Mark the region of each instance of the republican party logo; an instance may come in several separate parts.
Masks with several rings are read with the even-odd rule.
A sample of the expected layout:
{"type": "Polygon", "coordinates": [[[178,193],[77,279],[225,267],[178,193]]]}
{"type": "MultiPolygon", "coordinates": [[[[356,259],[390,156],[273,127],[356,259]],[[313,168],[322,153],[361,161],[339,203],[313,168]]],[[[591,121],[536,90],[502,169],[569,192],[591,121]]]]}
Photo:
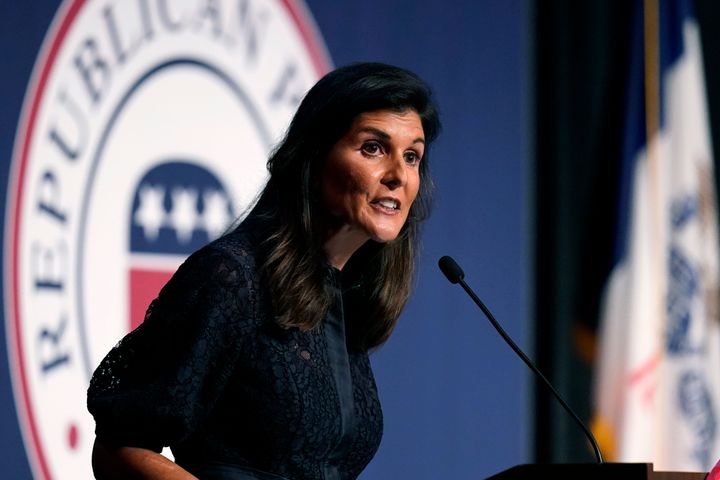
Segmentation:
{"type": "Polygon", "coordinates": [[[279,141],[304,93],[328,69],[329,59],[304,5],[297,0],[76,0],[63,2],[43,45],[28,89],[16,140],[8,193],[5,232],[5,319],[15,398],[26,447],[35,478],[92,478],[90,460],[95,424],[86,409],[86,390],[90,376],[106,352],[125,334],[141,322],[147,305],[188,254],[225,232],[248,207],[266,180],[265,162],[270,150],[279,141]]]}

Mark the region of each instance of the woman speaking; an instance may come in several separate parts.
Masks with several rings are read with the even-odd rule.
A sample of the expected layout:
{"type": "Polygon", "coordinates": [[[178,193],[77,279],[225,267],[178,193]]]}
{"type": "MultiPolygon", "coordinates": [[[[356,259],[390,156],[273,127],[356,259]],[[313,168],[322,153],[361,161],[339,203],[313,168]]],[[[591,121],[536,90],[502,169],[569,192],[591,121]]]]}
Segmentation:
{"type": "Polygon", "coordinates": [[[285,136],[268,161],[269,180],[249,214],[226,234],[190,255],[149,306],[143,323],[109,352],[93,374],[88,391],[88,408],[97,423],[92,465],[97,479],[156,478],[331,480],[356,478],[376,453],[382,434],[382,415],[368,353],[388,339],[409,296],[413,278],[420,222],[427,217],[432,183],[428,171],[428,150],[440,127],[428,86],[412,72],[386,64],[360,63],[336,69],[321,79],[304,97],[285,136]],[[171,446],[174,462],[159,453],[164,446],[171,446]]]}

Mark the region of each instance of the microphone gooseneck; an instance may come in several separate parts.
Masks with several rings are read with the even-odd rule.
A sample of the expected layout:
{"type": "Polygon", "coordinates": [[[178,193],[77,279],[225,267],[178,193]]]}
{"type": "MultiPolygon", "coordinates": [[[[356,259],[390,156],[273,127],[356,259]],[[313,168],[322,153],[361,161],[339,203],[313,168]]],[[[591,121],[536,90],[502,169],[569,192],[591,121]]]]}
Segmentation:
{"type": "Polygon", "coordinates": [[[451,256],[442,256],[438,262],[439,268],[451,283],[460,285],[479,307],[497,331],[513,350],[542,381],[563,407],[578,424],[580,426],[593,448],[597,463],[603,463],[603,458],[599,447],[595,438],[592,433],[573,410],[568,405],[542,373],[518,346],[514,342],[497,321],[490,311],[467,284],[464,280],[464,273],[462,269],[451,256]]]}

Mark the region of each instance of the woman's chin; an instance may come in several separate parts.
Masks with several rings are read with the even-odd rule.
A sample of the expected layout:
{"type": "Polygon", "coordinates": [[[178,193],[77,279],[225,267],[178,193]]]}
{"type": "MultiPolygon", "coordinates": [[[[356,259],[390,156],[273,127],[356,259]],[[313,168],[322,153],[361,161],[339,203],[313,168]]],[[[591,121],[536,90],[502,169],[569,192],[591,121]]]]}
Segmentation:
{"type": "Polygon", "coordinates": [[[394,231],[384,231],[374,232],[369,238],[378,243],[387,243],[392,241],[396,239],[399,235],[399,231],[392,230],[394,231]]]}

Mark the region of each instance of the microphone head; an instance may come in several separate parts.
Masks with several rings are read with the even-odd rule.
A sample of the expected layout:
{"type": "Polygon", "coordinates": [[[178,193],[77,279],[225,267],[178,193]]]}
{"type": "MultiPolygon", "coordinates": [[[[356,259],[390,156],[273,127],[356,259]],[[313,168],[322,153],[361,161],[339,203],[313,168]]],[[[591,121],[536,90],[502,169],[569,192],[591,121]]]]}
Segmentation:
{"type": "Polygon", "coordinates": [[[440,269],[447,278],[451,283],[456,284],[460,282],[464,277],[464,273],[460,266],[458,265],[452,257],[448,256],[444,256],[439,259],[438,264],[440,269]]]}

